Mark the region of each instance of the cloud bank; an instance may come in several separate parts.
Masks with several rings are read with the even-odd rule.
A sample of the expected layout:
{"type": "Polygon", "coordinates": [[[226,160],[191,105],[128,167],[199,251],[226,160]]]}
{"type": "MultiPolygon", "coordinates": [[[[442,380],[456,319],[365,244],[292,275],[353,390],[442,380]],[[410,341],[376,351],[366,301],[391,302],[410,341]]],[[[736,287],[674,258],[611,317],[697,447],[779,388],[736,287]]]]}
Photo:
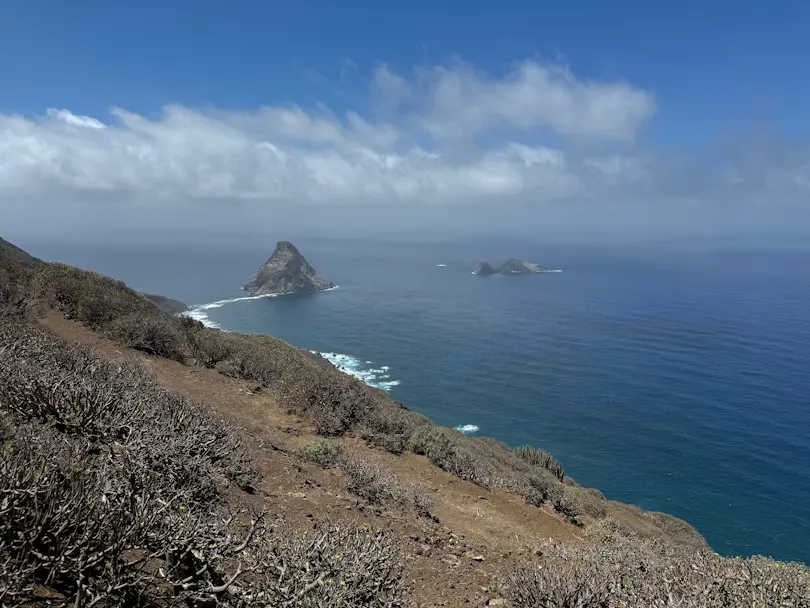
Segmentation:
{"type": "Polygon", "coordinates": [[[643,144],[645,126],[657,118],[657,101],[651,93],[623,81],[598,81],[579,78],[563,66],[524,61],[497,78],[480,72],[467,63],[422,67],[400,74],[383,64],[374,67],[363,106],[338,112],[325,107],[265,106],[251,112],[166,106],[158,116],[144,116],[118,107],[107,117],[82,116],[65,109],[50,109],[40,116],[0,115],[0,200],[135,200],[149,202],[202,200],[309,205],[492,205],[660,199],[702,204],[712,200],[762,202],[776,197],[804,201],[810,193],[810,154],[805,146],[773,141],[764,147],[760,144],[701,153],[653,150],[643,144]]]}

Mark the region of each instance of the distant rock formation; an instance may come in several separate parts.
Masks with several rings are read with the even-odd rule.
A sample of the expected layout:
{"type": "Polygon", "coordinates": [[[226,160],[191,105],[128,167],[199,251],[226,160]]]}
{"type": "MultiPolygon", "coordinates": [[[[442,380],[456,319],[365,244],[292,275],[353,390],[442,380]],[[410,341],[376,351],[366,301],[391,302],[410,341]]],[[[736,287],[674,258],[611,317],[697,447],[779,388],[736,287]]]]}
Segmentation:
{"type": "Polygon", "coordinates": [[[486,276],[496,274],[514,275],[515,274],[528,274],[548,272],[553,272],[551,269],[537,265],[537,264],[516,259],[510,259],[505,262],[497,269],[493,267],[487,262],[481,262],[473,272],[476,275],[486,276]]]}
{"type": "Polygon", "coordinates": [[[250,278],[244,289],[251,295],[285,294],[292,293],[321,291],[335,287],[333,283],[318,276],[315,270],[306,260],[293,244],[287,241],[279,241],[272,255],[250,278]]]}
{"type": "Polygon", "coordinates": [[[0,237],[0,261],[4,261],[28,268],[33,268],[42,264],[43,261],[30,255],[26,252],[0,237]]]}
{"type": "Polygon", "coordinates": [[[178,315],[189,310],[189,306],[182,302],[163,296],[143,293],[142,295],[151,302],[159,309],[165,313],[172,315],[178,315]]]}
{"type": "Polygon", "coordinates": [[[487,262],[480,262],[472,274],[484,276],[492,275],[497,273],[498,271],[494,268],[487,262]]]}
{"type": "Polygon", "coordinates": [[[502,274],[525,274],[540,273],[549,270],[534,263],[524,261],[516,259],[509,259],[501,265],[499,272],[502,274]]]}

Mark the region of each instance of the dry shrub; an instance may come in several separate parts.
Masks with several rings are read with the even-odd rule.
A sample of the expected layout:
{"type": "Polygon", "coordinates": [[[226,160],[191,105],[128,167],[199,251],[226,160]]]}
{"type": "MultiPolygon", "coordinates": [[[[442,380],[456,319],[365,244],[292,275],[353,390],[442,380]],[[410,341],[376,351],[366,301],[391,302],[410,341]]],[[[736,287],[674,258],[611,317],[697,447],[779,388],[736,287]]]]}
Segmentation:
{"type": "Polygon", "coordinates": [[[153,378],[138,367],[108,362],[89,349],[69,346],[44,331],[17,322],[0,324],[0,595],[0,606],[70,605],[78,608],[128,606],[331,606],[400,607],[399,557],[387,539],[364,530],[322,530],[291,540],[282,530],[277,535],[258,514],[246,521],[247,513],[226,513],[217,490],[225,477],[243,485],[253,479],[250,464],[235,433],[203,408],[158,387],[153,378]]]}
{"type": "Polygon", "coordinates": [[[314,463],[323,468],[330,468],[338,465],[341,461],[345,452],[342,446],[332,441],[325,439],[319,439],[305,447],[299,452],[299,456],[306,461],[314,463]]]}
{"type": "Polygon", "coordinates": [[[564,545],[548,542],[538,550],[542,557],[536,564],[518,569],[511,575],[508,586],[513,605],[519,608],[566,608],[570,607],[593,608],[615,607],[630,608],[660,607],[665,608],[751,607],[762,608],[778,606],[807,608],[810,604],[810,570],[802,565],[781,563],[761,557],[748,559],[724,558],[711,552],[657,541],[644,540],[627,533],[619,533],[608,525],[591,535],[587,543],[564,545]]]}
{"type": "Polygon", "coordinates": [[[255,477],[242,441],[225,422],[215,417],[210,411],[180,395],[161,388],[151,375],[137,365],[112,363],[87,348],[71,346],[36,328],[18,325],[4,327],[0,334],[0,408],[22,420],[48,425],[70,436],[79,437],[98,444],[119,445],[136,450],[149,468],[161,474],[161,481],[170,487],[190,492],[199,498],[213,491],[209,483],[212,473],[219,473],[245,488],[249,488],[255,477]]]}
{"type": "Polygon", "coordinates": [[[362,438],[371,444],[393,454],[402,454],[406,446],[406,441],[404,437],[400,435],[390,435],[366,431],[361,434],[362,438]]]}
{"type": "Polygon", "coordinates": [[[178,319],[163,315],[136,313],[118,318],[111,322],[108,331],[110,337],[134,349],[143,351],[149,354],[182,362],[185,360],[186,342],[179,327],[180,323],[178,319]]]}
{"type": "Polygon", "coordinates": [[[542,450],[535,448],[530,445],[525,445],[515,449],[515,453],[526,462],[532,466],[545,468],[561,481],[564,479],[564,470],[561,464],[550,454],[542,450]]]}
{"type": "Polygon", "coordinates": [[[556,504],[561,501],[564,493],[564,487],[555,476],[545,469],[538,469],[527,476],[528,484],[524,495],[528,503],[535,506],[539,506],[548,501],[556,504]]]}
{"type": "Polygon", "coordinates": [[[256,575],[256,587],[262,590],[256,594],[254,601],[244,604],[270,607],[283,606],[315,608],[325,607],[370,608],[396,608],[405,606],[403,599],[401,557],[392,543],[381,533],[365,528],[343,528],[333,527],[297,536],[279,535],[264,560],[265,565],[256,575]]]}
{"type": "Polygon", "coordinates": [[[27,295],[27,284],[30,279],[30,271],[0,259],[0,322],[22,319],[29,317],[33,311],[27,295]]]}
{"type": "Polygon", "coordinates": [[[424,490],[415,486],[406,486],[390,471],[357,456],[353,455],[341,459],[339,465],[345,476],[348,491],[366,500],[373,505],[388,505],[404,510],[412,510],[421,517],[435,519],[432,513],[434,506],[433,502],[424,490]]]}
{"type": "Polygon", "coordinates": [[[106,329],[114,320],[127,315],[140,313],[148,316],[160,313],[158,309],[142,295],[129,288],[122,282],[93,272],[81,270],[64,264],[42,264],[33,271],[31,286],[33,296],[49,304],[69,318],[74,319],[93,329],[106,329]]]}

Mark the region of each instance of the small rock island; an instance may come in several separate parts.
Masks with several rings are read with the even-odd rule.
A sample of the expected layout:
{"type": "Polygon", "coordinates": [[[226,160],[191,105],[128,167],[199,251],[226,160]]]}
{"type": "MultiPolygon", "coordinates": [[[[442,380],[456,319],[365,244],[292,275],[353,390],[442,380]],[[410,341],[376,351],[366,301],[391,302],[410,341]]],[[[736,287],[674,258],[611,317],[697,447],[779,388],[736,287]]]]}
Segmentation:
{"type": "Polygon", "coordinates": [[[516,259],[509,259],[496,269],[487,262],[481,262],[473,272],[472,274],[483,276],[498,274],[510,275],[523,274],[531,274],[549,272],[554,272],[552,269],[544,267],[534,263],[516,259]]]}
{"type": "Polygon", "coordinates": [[[272,255],[250,278],[243,289],[251,295],[290,294],[321,291],[335,287],[335,284],[318,276],[315,270],[292,243],[285,241],[279,241],[272,255]]]}
{"type": "Polygon", "coordinates": [[[492,275],[497,273],[498,271],[494,268],[487,262],[480,262],[472,274],[484,276],[492,275]]]}

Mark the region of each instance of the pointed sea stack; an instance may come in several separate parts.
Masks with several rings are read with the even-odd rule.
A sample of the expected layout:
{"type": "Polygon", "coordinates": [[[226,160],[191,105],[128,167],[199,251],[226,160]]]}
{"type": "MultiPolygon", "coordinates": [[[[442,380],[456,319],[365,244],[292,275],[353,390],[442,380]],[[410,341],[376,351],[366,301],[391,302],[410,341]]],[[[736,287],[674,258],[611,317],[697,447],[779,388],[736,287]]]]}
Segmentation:
{"type": "Polygon", "coordinates": [[[487,262],[481,262],[472,273],[476,275],[487,276],[492,275],[497,273],[498,271],[494,268],[487,262]]]}
{"type": "Polygon", "coordinates": [[[293,244],[287,241],[279,241],[271,257],[253,274],[244,288],[250,295],[286,294],[293,293],[321,291],[335,287],[333,283],[318,276],[315,270],[306,260],[293,244]]]}

